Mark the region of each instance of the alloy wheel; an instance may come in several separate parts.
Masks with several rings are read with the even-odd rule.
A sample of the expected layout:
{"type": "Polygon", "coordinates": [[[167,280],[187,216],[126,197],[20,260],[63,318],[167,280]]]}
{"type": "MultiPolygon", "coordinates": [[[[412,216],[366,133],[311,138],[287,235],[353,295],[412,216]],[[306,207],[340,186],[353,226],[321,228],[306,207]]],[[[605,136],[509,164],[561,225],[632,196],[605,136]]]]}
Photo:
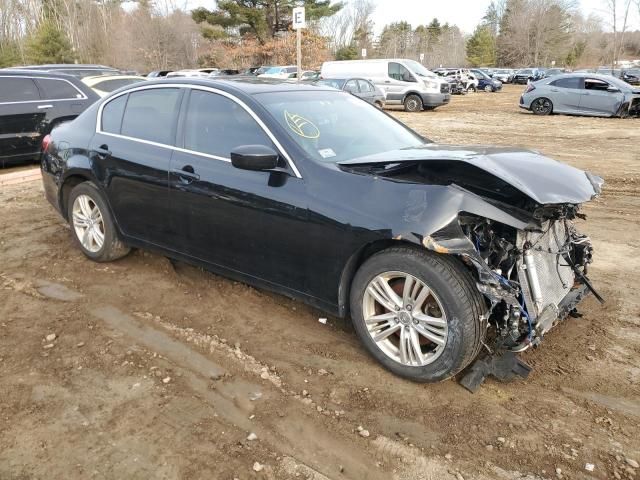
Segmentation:
{"type": "Polygon", "coordinates": [[[88,195],[82,194],[77,197],[74,201],[72,211],[72,217],[73,227],[77,237],[84,248],[91,253],[96,253],[100,251],[104,245],[105,233],[104,221],[99,208],[92,198],[88,195]]]}
{"type": "Polygon", "coordinates": [[[432,290],[422,281],[407,273],[392,271],[379,274],[368,284],[363,297],[363,315],[368,333],[381,351],[396,362],[409,366],[425,366],[436,360],[442,353],[447,342],[448,332],[447,319],[441,304],[432,290]]]}
{"type": "Polygon", "coordinates": [[[534,100],[532,105],[532,109],[534,113],[541,114],[546,114],[550,112],[552,107],[551,108],[551,103],[548,99],[542,98],[534,100]]]}

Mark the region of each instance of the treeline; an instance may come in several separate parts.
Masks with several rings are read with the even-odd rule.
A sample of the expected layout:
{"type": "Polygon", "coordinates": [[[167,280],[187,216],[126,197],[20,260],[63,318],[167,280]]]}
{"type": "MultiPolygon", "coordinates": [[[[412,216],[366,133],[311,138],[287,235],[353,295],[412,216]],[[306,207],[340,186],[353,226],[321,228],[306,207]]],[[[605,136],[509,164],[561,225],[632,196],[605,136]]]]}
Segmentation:
{"type": "Polygon", "coordinates": [[[603,0],[603,8],[608,11],[605,19],[593,14],[586,16],[581,12],[574,0],[493,0],[487,10],[482,22],[467,41],[467,58],[470,64],[476,66],[547,66],[554,65],[568,67],[600,65],[611,65],[617,60],[627,57],[640,59],[640,31],[627,32],[630,15],[636,7],[640,15],[640,0],[603,0]],[[614,30],[606,32],[605,25],[614,30]]]}
{"type": "MultiPolygon", "coordinates": [[[[219,0],[213,10],[199,8],[189,12],[183,11],[169,0],[138,0],[135,8],[124,7],[122,0],[0,0],[0,66],[35,63],[77,62],[82,63],[102,63],[143,72],[158,69],[173,69],[209,65],[238,68],[266,64],[295,64],[295,36],[290,29],[293,0],[219,0]]],[[[593,15],[586,17],[577,9],[573,0],[493,0],[484,18],[472,35],[465,37],[458,27],[433,19],[429,24],[413,26],[405,21],[387,24],[376,36],[372,19],[376,4],[369,0],[305,0],[308,27],[303,33],[303,57],[306,68],[318,67],[324,60],[360,58],[365,48],[367,58],[402,57],[420,60],[429,67],[469,65],[480,66],[579,66],[609,64],[620,57],[640,58],[640,32],[627,32],[629,12],[640,11],[640,0],[603,0],[612,5],[610,18],[602,19],[593,15]],[[605,32],[605,26],[614,25],[613,32],[605,32]]]]}

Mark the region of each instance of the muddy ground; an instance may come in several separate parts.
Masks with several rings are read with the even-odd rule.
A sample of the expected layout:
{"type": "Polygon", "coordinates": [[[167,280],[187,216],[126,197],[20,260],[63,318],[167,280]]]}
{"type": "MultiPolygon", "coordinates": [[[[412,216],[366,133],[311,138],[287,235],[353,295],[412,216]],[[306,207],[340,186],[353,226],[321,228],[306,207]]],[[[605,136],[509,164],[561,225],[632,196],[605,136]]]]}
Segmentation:
{"type": "Polygon", "coordinates": [[[318,318],[327,316],[302,304],[139,250],[111,265],[91,263],[73,246],[69,229],[46,202],[39,182],[0,188],[0,478],[111,479],[183,478],[232,479],[396,479],[639,478],[640,453],[640,259],[640,231],[637,213],[640,206],[640,121],[556,116],[542,119],[519,111],[516,101],[522,88],[508,86],[503,93],[455,97],[449,106],[419,114],[393,113],[433,140],[454,143],[513,144],[529,147],[604,176],[607,182],[605,194],[586,208],[589,220],[580,227],[593,238],[597,256],[590,275],[608,302],[602,307],[591,297],[582,305],[583,318],[570,318],[547,335],[541,347],[521,355],[534,368],[528,380],[505,384],[489,379],[477,394],[470,394],[453,380],[433,385],[414,384],[392,376],[366,355],[347,323],[330,317],[325,325],[318,318]]]}

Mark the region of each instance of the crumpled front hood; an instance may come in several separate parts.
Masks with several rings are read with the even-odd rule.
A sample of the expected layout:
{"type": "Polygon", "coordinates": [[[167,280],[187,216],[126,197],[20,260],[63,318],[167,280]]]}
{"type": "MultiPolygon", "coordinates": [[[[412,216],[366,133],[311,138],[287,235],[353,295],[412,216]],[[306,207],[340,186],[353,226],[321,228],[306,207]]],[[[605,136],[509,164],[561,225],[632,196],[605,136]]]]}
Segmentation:
{"type": "Polygon", "coordinates": [[[509,184],[540,204],[582,203],[590,200],[601,192],[603,179],[584,171],[559,162],[530,150],[502,147],[427,144],[420,147],[390,151],[342,162],[341,165],[358,165],[439,160],[462,162],[470,164],[487,172],[509,184]]]}

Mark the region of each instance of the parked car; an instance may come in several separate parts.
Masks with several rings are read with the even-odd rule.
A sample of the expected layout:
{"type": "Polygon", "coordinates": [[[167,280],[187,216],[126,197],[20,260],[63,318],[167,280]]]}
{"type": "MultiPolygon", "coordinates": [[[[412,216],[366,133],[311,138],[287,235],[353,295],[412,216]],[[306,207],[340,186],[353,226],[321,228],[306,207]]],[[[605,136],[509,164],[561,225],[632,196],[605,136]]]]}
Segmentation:
{"type": "Polygon", "coordinates": [[[493,79],[486,74],[482,71],[477,69],[471,69],[471,73],[477,81],[477,90],[481,90],[487,92],[499,92],[502,88],[502,83],[498,80],[493,79]]]}
{"type": "Polygon", "coordinates": [[[37,161],[40,154],[42,139],[57,124],[73,119],[100,97],[74,76],[40,71],[6,69],[0,71],[0,168],[22,162],[37,161]]]}
{"type": "Polygon", "coordinates": [[[627,83],[636,86],[640,85],[640,68],[635,69],[626,69],[622,71],[621,79],[627,83]]]}
{"type": "Polygon", "coordinates": [[[45,64],[43,65],[34,65],[15,67],[11,67],[12,69],[41,71],[62,73],[80,78],[99,75],[115,75],[120,74],[119,70],[115,68],[103,65],[87,64],[45,64]]]}
{"type": "Polygon", "coordinates": [[[244,282],[294,297],[338,316],[351,316],[356,332],[368,352],[390,371],[416,381],[438,381],[455,375],[476,357],[483,346],[521,351],[538,342],[555,323],[569,314],[592,288],[585,275],[592,256],[589,238],[579,233],[571,220],[579,215],[579,206],[601,192],[602,179],[525,149],[435,145],[380,110],[344,92],[328,87],[237,79],[224,80],[184,78],[126,87],[95,104],[71,123],[56,127],[47,138],[41,165],[45,196],[70,224],[75,243],[88,258],[102,263],[125,256],[131,247],[148,248],[244,282]]]}
{"type": "Polygon", "coordinates": [[[542,73],[538,69],[532,68],[528,68],[524,69],[521,69],[515,72],[512,83],[517,84],[526,84],[533,81],[536,81],[542,78],[542,73]]]}
{"type": "Polygon", "coordinates": [[[380,108],[384,108],[385,99],[384,94],[372,83],[365,79],[359,78],[346,78],[340,79],[333,78],[329,79],[321,79],[316,81],[314,84],[331,87],[351,93],[351,94],[379,107],[380,108]]]}
{"type": "Polygon", "coordinates": [[[496,69],[493,73],[492,79],[497,80],[504,84],[507,83],[511,83],[511,82],[513,78],[513,73],[511,70],[507,69],[496,69]]]}
{"type": "Polygon", "coordinates": [[[472,75],[468,68],[451,68],[449,69],[439,69],[433,72],[445,78],[450,84],[450,90],[452,94],[465,94],[470,91],[477,92],[478,82],[475,76],[472,75]]]}
{"type": "Polygon", "coordinates": [[[213,71],[217,71],[217,69],[185,69],[169,72],[166,76],[166,78],[183,77],[198,77],[205,78],[209,76],[213,71]]]}
{"type": "Polygon", "coordinates": [[[297,74],[297,66],[273,66],[265,69],[263,73],[259,73],[257,76],[261,78],[265,78],[284,79],[291,78],[290,75],[293,74],[297,74]]]}
{"type": "Polygon", "coordinates": [[[561,75],[567,72],[566,71],[566,70],[562,68],[549,68],[544,71],[543,78],[548,78],[554,76],[561,75]]]}
{"type": "Polygon", "coordinates": [[[636,116],[640,114],[640,89],[635,88],[621,80],[608,75],[572,73],[557,77],[553,77],[530,84],[520,99],[520,107],[529,110],[538,115],[547,115],[553,113],[559,113],[595,116],[636,116]]]}
{"type": "Polygon", "coordinates": [[[153,71],[147,74],[147,78],[155,78],[166,77],[170,72],[171,74],[172,70],[160,70],[158,71],[153,71]]]}
{"type": "Polygon", "coordinates": [[[434,109],[449,102],[451,95],[449,83],[414,60],[400,59],[379,59],[375,60],[360,60],[324,62],[321,69],[322,78],[343,77],[358,77],[365,78],[370,81],[384,92],[387,105],[403,105],[406,111],[415,112],[434,109]]]}
{"type": "Polygon", "coordinates": [[[123,75],[102,75],[98,76],[84,77],[81,81],[84,83],[95,91],[100,97],[104,97],[109,93],[116,90],[121,87],[143,81],[147,81],[147,77],[123,75]]]}
{"type": "Polygon", "coordinates": [[[216,77],[223,76],[238,75],[241,73],[240,70],[236,69],[220,69],[209,74],[209,77],[216,77]]]}

